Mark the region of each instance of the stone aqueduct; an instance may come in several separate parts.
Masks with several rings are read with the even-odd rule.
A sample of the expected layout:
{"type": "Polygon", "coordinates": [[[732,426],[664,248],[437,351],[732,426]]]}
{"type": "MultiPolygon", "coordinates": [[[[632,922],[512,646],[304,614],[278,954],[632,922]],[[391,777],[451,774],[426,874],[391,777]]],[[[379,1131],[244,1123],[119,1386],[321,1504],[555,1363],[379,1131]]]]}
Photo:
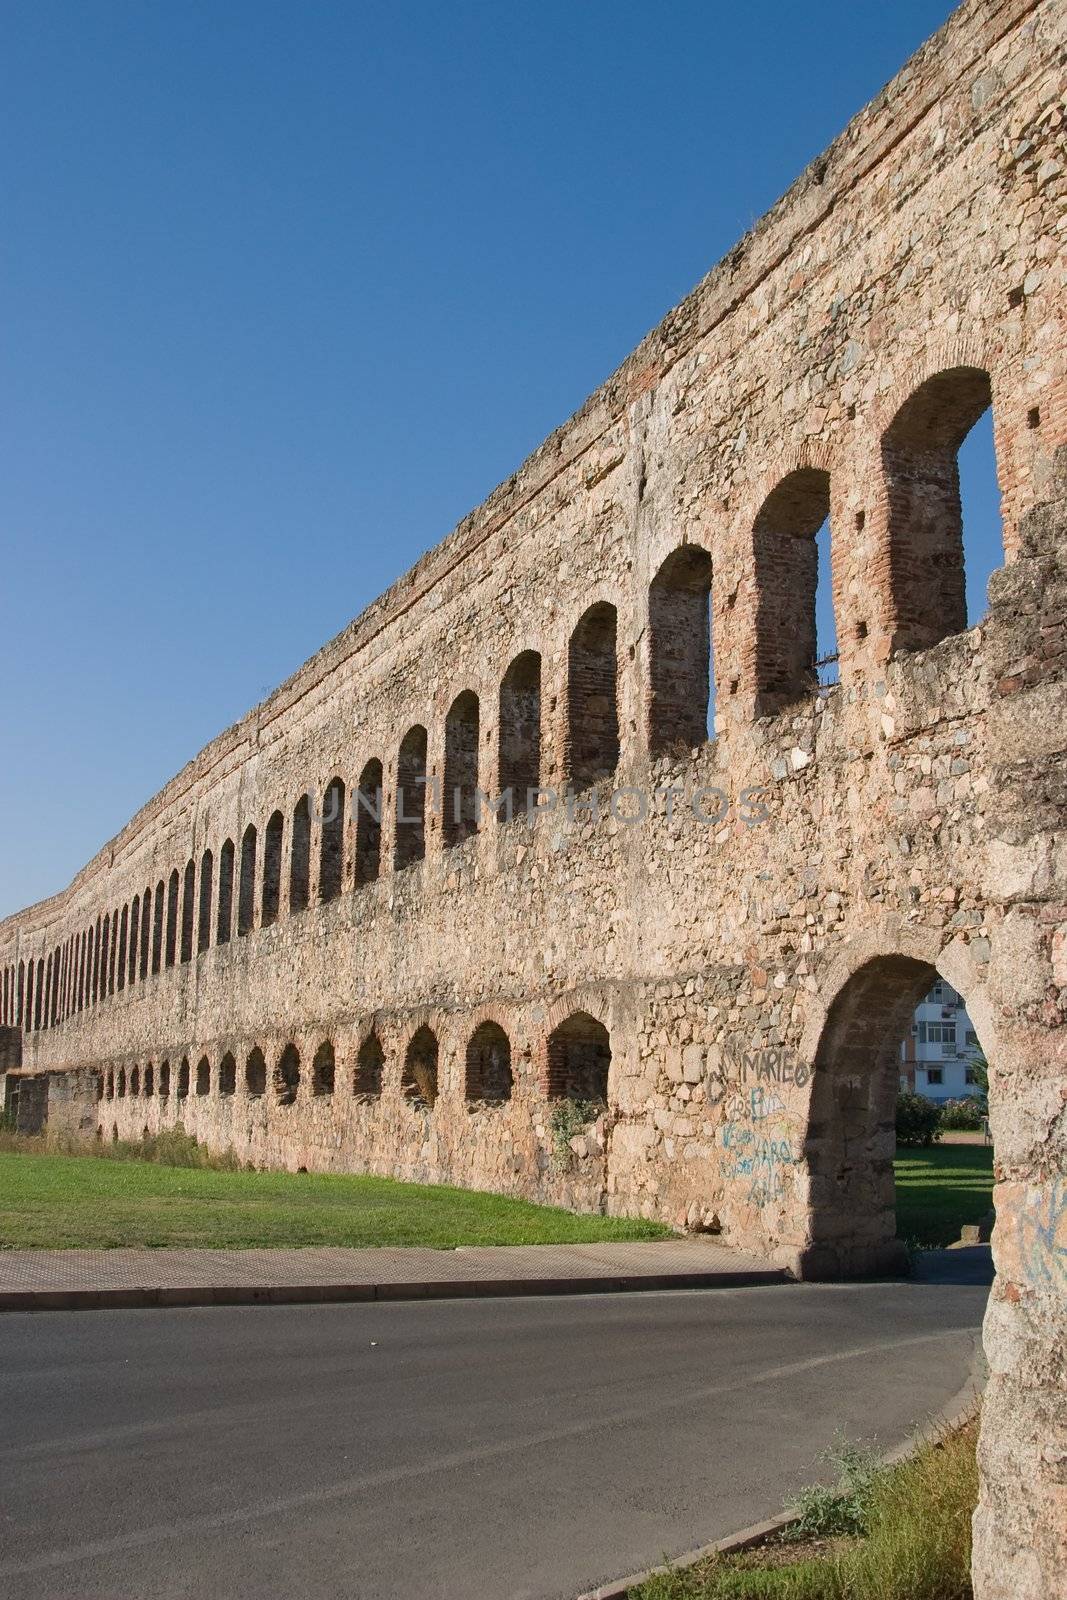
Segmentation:
{"type": "Polygon", "coordinates": [[[1024,0],[966,4],[579,412],[458,528],[265,702],[206,748],[58,895],[0,924],[8,1104],[94,1136],[133,1136],[177,1122],[254,1162],[445,1180],[708,1228],[812,1277],[873,1270],[893,1260],[892,1105],[899,1040],[935,969],[963,994],[989,1057],[999,1188],[975,1577],[983,1599],[1051,1596],[1067,1567],[1067,1403],[1063,1383],[1067,1290],[1067,851],[1064,846],[1065,646],[1064,7],[1024,0]],[[967,631],[956,449],[991,403],[1006,555],[984,621],[967,631]],[[815,533],[829,513],[840,681],[820,690],[814,674],[815,533]],[[559,1097],[598,1102],[570,1145],[552,1131],[559,1097]],[[520,797],[512,819],[476,808],[475,789],[520,797]],[[706,736],[709,660],[715,685],[714,739],[706,736]],[[557,794],[525,814],[527,790],[557,794]]]}

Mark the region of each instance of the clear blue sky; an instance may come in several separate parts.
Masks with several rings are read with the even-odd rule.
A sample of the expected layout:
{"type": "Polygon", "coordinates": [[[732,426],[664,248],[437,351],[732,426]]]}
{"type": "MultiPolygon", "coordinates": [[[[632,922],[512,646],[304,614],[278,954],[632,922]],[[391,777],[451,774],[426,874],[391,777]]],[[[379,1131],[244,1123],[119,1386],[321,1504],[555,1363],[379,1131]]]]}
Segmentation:
{"type": "MultiPolygon", "coordinates": [[[[5,726],[0,764],[0,915],[57,890],[196,751],[297,667],[519,464],[743,233],[947,15],[945,0],[720,3],[716,0],[365,4],[350,0],[91,0],[6,0],[0,19],[0,165],[5,203],[0,481],[5,726]]],[[[994,544],[989,472],[974,491],[994,544]]]]}

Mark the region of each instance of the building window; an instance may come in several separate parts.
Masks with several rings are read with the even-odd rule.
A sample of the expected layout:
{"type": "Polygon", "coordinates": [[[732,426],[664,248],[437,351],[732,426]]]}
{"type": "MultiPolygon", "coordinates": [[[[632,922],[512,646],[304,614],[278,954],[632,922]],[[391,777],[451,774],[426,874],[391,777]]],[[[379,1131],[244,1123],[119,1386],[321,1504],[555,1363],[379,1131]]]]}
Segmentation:
{"type": "Polygon", "coordinates": [[[939,1086],[943,1084],[943,1070],[939,1067],[928,1067],[926,1070],[927,1086],[939,1086]]]}

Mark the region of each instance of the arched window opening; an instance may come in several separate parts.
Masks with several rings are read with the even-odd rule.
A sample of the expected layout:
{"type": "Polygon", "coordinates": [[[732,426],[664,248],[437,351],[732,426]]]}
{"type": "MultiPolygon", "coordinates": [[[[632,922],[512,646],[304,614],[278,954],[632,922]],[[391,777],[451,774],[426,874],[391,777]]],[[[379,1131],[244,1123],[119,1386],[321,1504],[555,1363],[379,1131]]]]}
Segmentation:
{"type": "MultiPolygon", "coordinates": [[[[907,1254],[898,1237],[898,1207],[906,1212],[908,1195],[897,1196],[894,1169],[897,1095],[904,1085],[931,1099],[972,1093],[980,1085],[967,1083],[967,1072],[985,1071],[982,1047],[960,996],[930,964],[898,953],[872,958],[849,979],[831,1004],[815,1055],[807,1136],[799,1168],[812,1198],[811,1245],[803,1265],[807,1276],[851,1275],[902,1268],[907,1254]]],[[[947,1236],[922,1238],[922,1244],[949,1243],[947,1236]]],[[[901,1233],[913,1232],[913,1226],[902,1219],[901,1233]]],[[[917,1169],[914,1181],[921,1184],[925,1175],[917,1169]]]]}
{"type": "MultiPolygon", "coordinates": [[[[767,497],[756,518],[753,535],[757,600],[756,623],[756,673],[757,703],[760,714],[771,714],[787,704],[817,693],[820,681],[820,648],[817,630],[817,603],[819,587],[819,539],[826,541],[829,532],[820,534],[830,515],[830,480],[827,471],[804,467],[787,475],[767,497]]],[[[823,669],[833,669],[837,651],[827,649],[823,669]]],[[[832,594],[827,597],[832,615],[832,594]]]]}
{"type": "Polygon", "coordinates": [[[254,916],[257,840],[257,829],[250,823],[245,831],[242,839],[238,904],[237,930],[239,938],[246,935],[253,929],[254,916]]]}
{"type": "Polygon", "coordinates": [[[197,946],[199,954],[209,949],[211,941],[211,918],[213,883],[213,857],[211,849],[206,849],[201,856],[197,946]]]}
{"type": "MultiPolygon", "coordinates": [[[[111,923],[110,914],[104,914],[102,928],[100,994],[100,999],[106,999],[108,992],[108,972],[111,953],[111,923]]],[[[40,1027],[40,997],[38,997],[37,1020],[37,1026],[40,1027]]]]}
{"type": "Polygon", "coordinates": [[[274,1076],[274,1087],[278,1104],[282,1106],[291,1106],[296,1102],[300,1080],[300,1057],[295,1045],[290,1042],[283,1049],[276,1066],[274,1076]]]}
{"type": "Polygon", "coordinates": [[[44,991],[45,963],[42,959],[38,958],[36,969],[35,1009],[34,1024],[35,1030],[39,1031],[42,1026],[44,991]]]}
{"type": "Polygon", "coordinates": [[[598,1107],[607,1106],[611,1052],[608,1031],[601,1023],[586,1013],[577,1012],[560,1024],[551,1034],[547,1043],[547,1072],[546,1091],[549,1098],[567,1099],[598,1107]]]}
{"type": "Polygon", "coordinates": [[[147,886],[142,897],[142,909],[140,943],[140,978],[142,982],[146,980],[149,972],[151,953],[153,902],[151,887],[147,886]]]}
{"type": "Polygon", "coordinates": [[[343,882],[346,788],[340,777],[334,777],[325,790],[323,801],[320,843],[319,900],[325,904],[341,896],[343,882]]]}
{"type": "Polygon", "coordinates": [[[170,875],[167,894],[166,923],[165,965],[168,969],[175,964],[177,948],[179,882],[178,872],[175,868],[170,875]]]}
{"type": "Polygon", "coordinates": [[[711,559],[709,553],[697,545],[684,545],[668,556],[655,574],[649,589],[649,749],[653,758],[668,753],[681,755],[706,742],[709,729],[711,638],[710,627],[711,559]]]}
{"type": "MultiPolygon", "coordinates": [[[[888,507],[889,564],[893,614],[892,649],[923,650],[968,627],[968,604],[960,475],[961,445],[992,404],[989,374],[978,368],[958,367],[931,376],[901,407],[882,438],[882,460],[888,507]]],[[[979,432],[977,460],[969,450],[965,460],[981,472],[984,457],[988,483],[977,499],[982,508],[982,537],[974,549],[977,581],[972,588],[972,622],[985,611],[983,577],[1003,561],[991,431],[988,426],[979,432]]]]}
{"type": "Polygon", "coordinates": [[[505,1031],[496,1022],[488,1021],[481,1024],[472,1035],[467,1045],[465,1094],[468,1101],[494,1104],[506,1102],[511,1098],[513,1086],[510,1042],[505,1031]]]}
{"type": "Polygon", "coordinates": [[[381,1095],[384,1066],[384,1054],[379,1038],[373,1031],[363,1042],[358,1053],[357,1062],[353,1078],[353,1093],[357,1096],[376,1097],[381,1095]]]}
{"type": "Polygon", "coordinates": [[[620,748],[617,694],[617,616],[615,606],[602,602],[589,608],[574,629],[568,646],[567,723],[564,741],[564,768],[566,779],[578,792],[613,774],[618,764],[620,748]]]}
{"type": "Polygon", "coordinates": [[[236,1062],[232,1053],[226,1052],[220,1061],[218,1076],[218,1089],[220,1096],[227,1097],[233,1096],[236,1091],[236,1062]]]}
{"type": "Polygon", "coordinates": [[[113,995],[116,988],[119,923],[119,911],[116,907],[112,912],[111,925],[111,944],[108,963],[108,994],[113,995]]]}
{"type": "Polygon", "coordinates": [[[117,1076],[117,1096],[121,1099],[126,1097],[126,1073],[125,1068],[119,1068],[117,1076]]]}
{"type": "Polygon", "coordinates": [[[113,1100],[115,1096],[115,1076],[113,1068],[108,1070],[106,1084],[106,1092],[108,1100],[113,1100]]]}
{"type": "Polygon", "coordinates": [[[146,1064],[144,1071],[143,1093],[145,1098],[152,1098],[154,1091],[154,1068],[152,1064],[146,1064]]]}
{"type": "Polygon", "coordinates": [[[196,1065],[195,1092],[198,1097],[207,1097],[210,1092],[210,1062],[206,1056],[202,1056],[196,1065]]]}
{"type": "Polygon", "coordinates": [[[305,793],[300,797],[293,811],[290,859],[289,912],[295,914],[305,910],[309,901],[311,819],[309,796],[305,793]]]}
{"type": "Polygon", "coordinates": [[[138,1066],[134,1065],[130,1071],[129,1089],[131,1097],[139,1097],[140,1093],[140,1071],[138,1066]]]}
{"type": "Polygon", "coordinates": [[[257,1046],[252,1049],[247,1058],[245,1072],[245,1081],[247,1094],[251,1097],[260,1097],[265,1094],[267,1073],[265,1057],[261,1049],[257,1046]]]}
{"type": "Polygon", "coordinates": [[[357,886],[377,880],[380,874],[382,808],[383,802],[383,769],[380,761],[371,758],[364,766],[355,797],[355,881],[357,886]]]}
{"type": "Polygon", "coordinates": [[[313,1059],[312,1082],[312,1091],[314,1096],[327,1096],[334,1094],[335,1076],[335,1060],[332,1042],[324,1041],[319,1047],[313,1059]]]}
{"type": "Polygon", "coordinates": [[[417,725],[408,731],[400,745],[397,768],[396,814],[394,868],[399,871],[423,859],[425,855],[425,830],[427,735],[424,727],[417,725]]]}
{"type": "Polygon", "coordinates": [[[104,1098],[105,1090],[105,1080],[103,1074],[97,1073],[94,1076],[94,1085],[95,1097],[98,1102],[104,1098]]]}
{"type": "Polygon", "coordinates": [[[184,870],[181,928],[180,959],[183,964],[192,959],[195,912],[195,861],[189,860],[184,870]]]}
{"type": "Polygon", "coordinates": [[[170,1091],[170,1082],[171,1072],[169,1060],[163,1060],[160,1065],[158,1092],[160,1098],[165,1099],[169,1097],[170,1091]]]}
{"type": "Polygon", "coordinates": [[[177,1098],[184,1098],[189,1095],[190,1083],[190,1065],[187,1057],[183,1057],[179,1066],[177,1086],[177,1098]]]}
{"type": "Polygon", "coordinates": [[[459,845],[478,830],[479,701],[477,695],[468,689],[455,699],[446,715],[445,732],[443,815],[442,829],[444,846],[449,848],[459,845]]]}
{"type": "Polygon", "coordinates": [[[131,904],[129,932],[128,959],[128,984],[133,987],[137,980],[140,955],[141,931],[141,901],[139,895],[135,895],[131,904]]]}
{"type": "Polygon", "coordinates": [[[520,653],[510,664],[501,682],[499,697],[498,778],[501,795],[511,794],[510,814],[519,815],[532,810],[541,778],[541,656],[533,650],[520,653]]]}
{"type": "Polygon", "coordinates": [[[261,925],[266,928],[276,922],[279,914],[284,820],[281,811],[275,811],[269,819],[265,830],[262,895],[261,906],[261,925]]]}
{"type": "Polygon", "coordinates": [[[26,993],[25,980],[25,962],[21,959],[18,964],[17,975],[16,1018],[16,1024],[25,1031],[25,997],[26,993]]]}
{"type": "Polygon", "coordinates": [[[417,1109],[431,1111],[435,1104],[438,1092],[438,1041],[432,1030],[426,1026],[422,1026],[416,1032],[407,1048],[401,1082],[401,1092],[405,1099],[417,1109]]]}
{"type": "Polygon", "coordinates": [[[227,837],[222,847],[220,855],[216,942],[220,945],[228,943],[231,937],[235,849],[233,841],[227,837]]]}

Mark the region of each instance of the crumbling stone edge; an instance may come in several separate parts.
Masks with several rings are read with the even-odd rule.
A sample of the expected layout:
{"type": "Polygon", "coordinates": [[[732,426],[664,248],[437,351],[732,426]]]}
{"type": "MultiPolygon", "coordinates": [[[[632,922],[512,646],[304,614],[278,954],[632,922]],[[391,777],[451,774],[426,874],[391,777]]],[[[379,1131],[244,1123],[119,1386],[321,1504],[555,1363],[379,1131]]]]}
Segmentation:
{"type": "MultiPolygon", "coordinates": [[[[799,1519],[796,1512],[782,1512],[717,1541],[710,1542],[664,1563],[607,1583],[578,1595],[577,1600],[628,1600],[632,1590],[654,1577],[697,1565],[717,1554],[735,1554],[758,1545],[773,1535],[794,1525],[799,1519]]],[[[976,1333],[968,1380],[943,1409],[931,1417],[905,1441],[879,1457],[883,1465],[889,1466],[908,1458],[937,1437],[961,1428],[977,1416],[988,1373],[980,1336],[976,1333]]]]}

